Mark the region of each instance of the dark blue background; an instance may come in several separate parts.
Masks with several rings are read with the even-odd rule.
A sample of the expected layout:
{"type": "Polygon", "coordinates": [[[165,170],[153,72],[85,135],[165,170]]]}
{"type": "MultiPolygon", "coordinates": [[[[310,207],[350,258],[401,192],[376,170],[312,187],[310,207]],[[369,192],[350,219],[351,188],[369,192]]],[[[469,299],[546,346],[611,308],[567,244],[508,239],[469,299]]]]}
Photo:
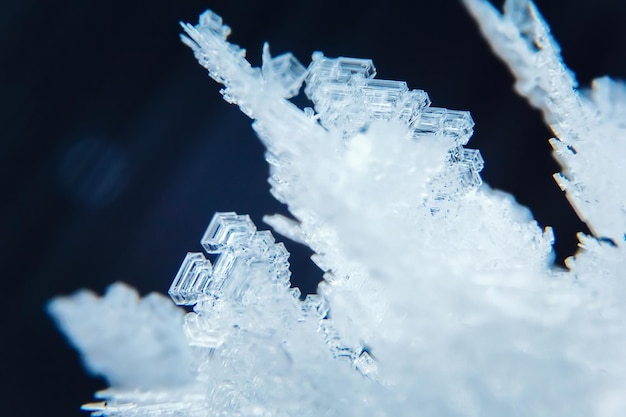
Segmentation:
{"type": "MultiPolygon", "coordinates": [[[[77,356],[44,313],[46,300],[85,287],[101,292],[111,282],[123,280],[145,292],[165,292],[186,252],[200,249],[198,240],[214,211],[248,212],[259,226],[263,214],[284,210],[269,195],[262,147],[254,136],[248,119],[221,99],[217,87],[178,39],[180,20],[196,23],[199,12],[210,6],[233,28],[232,41],[247,49],[250,60],[258,66],[263,41],[269,41],[275,54],[292,50],[306,65],[312,52],[319,49],[329,56],[373,57],[381,78],[406,80],[410,87],[428,90],[435,106],[471,110],[477,126],[470,146],[481,149],[486,165],[482,177],[492,186],[512,192],[520,202],[530,207],[541,224],[555,227],[558,262],[576,250],[575,231],[585,230],[550,177],[559,167],[552,161],[547,140],[550,136],[539,115],[513,93],[511,78],[480,37],[474,23],[457,1],[263,1],[55,0],[4,0],[0,6],[0,262],[3,301],[0,305],[0,352],[3,388],[0,392],[0,416],[79,416],[78,405],[91,400],[93,391],[104,387],[103,381],[85,376],[77,356]]],[[[583,84],[602,74],[625,77],[626,3],[619,0],[580,1],[546,0],[538,2],[563,48],[565,59],[583,84]]],[[[308,262],[305,248],[290,243],[295,283],[312,292],[321,274],[308,262]]]]}

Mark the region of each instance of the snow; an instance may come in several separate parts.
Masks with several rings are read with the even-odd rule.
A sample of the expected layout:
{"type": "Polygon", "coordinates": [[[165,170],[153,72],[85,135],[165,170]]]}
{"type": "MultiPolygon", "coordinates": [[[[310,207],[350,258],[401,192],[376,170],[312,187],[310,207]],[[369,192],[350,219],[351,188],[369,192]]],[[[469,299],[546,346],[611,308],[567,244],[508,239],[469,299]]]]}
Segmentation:
{"type": "Polygon", "coordinates": [[[551,142],[564,171],[555,178],[596,236],[580,236],[582,251],[568,261],[568,271],[552,267],[552,230],[539,228],[527,209],[517,204],[512,196],[493,190],[479,178],[484,161],[477,150],[466,148],[474,125],[468,112],[431,106],[429,95],[400,81],[377,79],[373,60],[360,58],[330,58],[316,52],[307,68],[288,53],[273,58],[265,44],[262,69],[247,63],[244,50],[225,41],[231,30],[210,10],[201,15],[199,25],[184,24],[183,40],[214,79],[224,85],[222,96],[254,120],[253,126],[266,149],[272,195],[287,206],[292,216],[270,215],[265,218],[275,231],[312,248],[314,262],[326,273],[317,293],[302,299],[299,290],[290,287],[288,253],[269,231],[259,231],[245,214],[216,213],[201,241],[206,253],[188,253],[169,291],[175,303],[194,307],[186,314],[157,296],[141,300],[129,289],[117,283],[102,299],[86,292],[53,301],[49,309],[84,357],[90,371],[106,376],[112,388],[96,395],[107,402],[85,405],[95,415],[124,416],[339,416],[622,416],[625,409],[626,371],[624,309],[624,233],[626,229],[623,116],[626,105],[625,86],[605,78],[596,81],[591,92],[579,92],[573,74],[564,65],[548,27],[531,1],[507,1],[503,15],[484,0],[463,0],[496,52],[510,67],[517,80],[516,89],[543,112],[556,137],[551,142]],[[287,99],[298,93],[302,85],[313,106],[301,110],[287,99]]]}

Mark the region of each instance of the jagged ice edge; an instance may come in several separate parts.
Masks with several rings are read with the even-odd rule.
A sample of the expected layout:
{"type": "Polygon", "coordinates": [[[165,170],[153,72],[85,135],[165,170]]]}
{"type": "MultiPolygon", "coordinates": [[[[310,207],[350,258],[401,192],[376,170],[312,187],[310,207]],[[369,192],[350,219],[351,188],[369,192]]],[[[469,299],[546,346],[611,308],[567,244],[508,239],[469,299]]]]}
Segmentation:
{"type": "MultiPolygon", "coordinates": [[[[549,376],[565,376],[556,392],[568,392],[568,386],[601,398],[600,407],[605,411],[597,415],[618,415],[607,412],[605,403],[620,404],[612,388],[625,386],[614,370],[608,371],[611,357],[616,363],[624,363],[624,357],[614,350],[623,339],[623,328],[612,322],[623,309],[595,305],[577,286],[571,287],[566,275],[548,284],[544,280],[550,251],[551,234],[543,235],[509,197],[493,194],[475,182],[463,182],[463,172],[454,167],[459,161],[454,158],[469,137],[467,127],[460,136],[445,130],[446,111],[434,110],[434,121],[412,146],[396,145],[388,147],[401,151],[399,161],[406,162],[406,172],[402,165],[399,170],[405,174],[417,175],[418,183],[429,186],[414,188],[416,198],[388,210],[381,220],[386,227],[387,237],[376,230],[364,231],[368,242],[379,242],[378,260],[393,260],[398,248],[408,244],[420,250],[413,261],[424,268],[417,276],[406,273],[414,269],[402,258],[399,265],[383,263],[391,272],[379,271],[380,266],[370,261],[368,247],[345,245],[340,238],[354,231],[352,225],[365,225],[376,213],[367,207],[361,207],[358,193],[364,189],[357,187],[356,195],[345,195],[345,189],[328,181],[322,189],[329,192],[320,199],[341,195],[347,199],[342,203],[354,218],[351,223],[347,217],[332,222],[332,215],[314,200],[299,201],[289,186],[296,178],[305,189],[314,185],[306,182],[306,173],[315,168],[298,155],[327,156],[331,163],[341,162],[352,174],[364,171],[364,162],[377,162],[368,158],[368,152],[379,151],[382,160],[396,161],[374,139],[384,131],[389,136],[415,138],[407,127],[420,126],[421,120],[411,120],[411,113],[398,117],[399,120],[379,120],[385,112],[384,101],[399,89],[407,92],[402,85],[392,81],[387,85],[392,91],[376,104],[371,119],[336,119],[330,111],[328,114],[306,109],[304,113],[283,98],[292,96],[297,90],[298,80],[309,76],[289,56],[269,57],[269,48],[265,46],[263,70],[253,68],[243,59],[243,51],[223,41],[230,30],[212,13],[204,14],[198,27],[183,26],[195,41],[186,41],[217,80],[226,83],[223,92],[226,100],[239,103],[243,112],[258,119],[254,126],[267,148],[272,171],[272,192],[280,201],[287,202],[296,219],[274,216],[268,220],[288,235],[308,244],[317,252],[316,261],[325,272],[326,284],[320,288],[320,294],[329,300],[335,321],[328,329],[335,329],[337,334],[327,331],[326,342],[337,341],[339,344],[329,343],[335,357],[344,352],[349,360],[354,361],[354,352],[363,352],[363,341],[372,342],[379,359],[397,373],[387,370],[381,375],[382,386],[395,382],[398,393],[370,391],[369,395],[363,395],[367,391],[353,376],[341,374],[341,366],[333,367],[333,378],[355,390],[350,408],[342,409],[340,403],[333,409],[316,410],[318,415],[360,414],[359,410],[373,412],[374,409],[385,415],[384,410],[391,416],[409,412],[412,416],[418,404],[432,404],[431,408],[421,409],[424,415],[481,414],[483,416],[508,409],[510,415],[531,415],[540,410],[533,397],[522,395],[527,408],[520,414],[519,407],[502,409],[514,405],[491,397],[483,398],[483,404],[476,402],[476,381],[468,385],[453,378],[453,395],[446,391],[410,390],[416,382],[424,378],[436,382],[445,370],[426,366],[433,361],[433,348],[437,346],[432,340],[426,346],[431,351],[420,349],[420,335],[403,335],[404,350],[412,346],[412,350],[403,352],[414,358],[412,365],[405,375],[397,369],[412,364],[385,345],[386,338],[397,336],[380,324],[401,313],[394,304],[409,305],[418,325],[416,328],[437,339],[437,333],[442,333],[445,344],[439,346],[447,350],[451,347],[444,328],[430,334],[421,317],[427,314],[434,323],[453,325],[457,321],[444,318],[437,309],[420,312],[419,303],[408,299],[408,294],[393,292],[394,284],[402,283],[394,275],[405,275],[416,281],[412,287],[425,290],[444,298],[458,295],[446,286],[446,282],[429,282],[423,278],[447,276],[452,286],[463,282],[456,278],[461,273],[468,278],[462,289],[471,293],[458,301],[469,304],[466,311],[471,314],[460,321],[469,328],[456,328],[458,340],[465,340],[465,352],[450,350],[449,360],[459,354],[467,359],[467,353],[506,348],[510,343],[494,339],[485,323],[496,323],[495,329],[503,330],[496,324],[508,320],[508,330],[515,330],[517,324],[542,332],[546,329],[551,331],[554,352],[568,352],[567,359],[571,365],[588,364],[595,373],[599,369],[609,374],[602,379],[603,385],[596,386],[577,380],[579,369],[569,369],[565,375],[555,361],[543,364],[545,375],[525,375],[527,387],[540,386],[549,376]],[[432,241],[426,244],[399,237],[399,243],[388,238],[412,223],[397,220],[408,213],[406,208],[415,203],[424,207],[417,211],[431,217],[434,225],[415,224],[432,241]],[[472,243],[476,250],[469,252],[465,242],[454,240],[462,234],[454,228],[462,224],[456,221],[481,213],[498,219],[504,217],[504,222],[483,223],[478,218],[477,228],[487,228],[480,235],[468,230],[476,240],[472,243]],[[461,256],[455,268],[432,260],[444,261],[453,251],[438,244],[445,233],[461,256]],[[432,163],[425,170],[427,177],[420,177],[411,170],[411,162],[432,163]],[[606,335],[606,322],[613,326],[612,343],[598,343],[606,335]],[[409,392],[414,407],[400,406],[409,392]],[[282,136],[295,136],[297,141],[274,141],[282,136]],[[505,282],[492,274],[498,271],[509,275],[505,282]],[[494,252],[502,243],[511,254],[494,252]],[[385,288],[379,280],[384,277],[392,288],[385,288]],[[464,336],[467,329],[473,330],[471,339],[464,336]],[[333,161],[333,155],[338,152],[344,157],[333,161]],[[475,259],[462,259],[473,252],[475,259]],[[481,294],[481,289],[489,289],[491,293],[481,294]],[[363,302],[372,311],[362,310],[363,302]],[[307,209],[305,203],[312,203],[312,209],[307,209]],[[487,232],[489,240],[480,239],[487,232]],[[358,399],[368,398],[368,405],[358,399]],[[579,334],[570,334],[573,327],[579,334]],[[385,304],[386,297],[393,305],[385,304]],[[388,359],[397,359],[397,365],[388,359]],[[440,270],[434,275],[433,268],[440,270]]],[[[153,411],[173,414],[183,411],[186,415],[205,415],[195,402],[196,410],[164,403],[161,397],[146,394],[111,391],[107,408],[92,408],[103,415],[151,415],[153,411]]],[[[214,294],[201,288],[208,282],[206,259],[193,254],[180,268],[190,281],[179,280],[178,285],[189,284],[193,293],[176,293],[178,280],[173,281],[172,296],[205,297],[214,294]]],[[[230,410],[232,413],[253,411],[246,408],[246,403],[223,403],[223,389],[209,392],[207,409],[230,410]]],[[[336,69],[344,64],[361,66],[361,73],[372,74],[365,60],[342,58],[333,61],[320,55],[314,56],[313,66],[327,64],[336,69]]],[[[571,404],[564,404],[561,397],[552,398],[553,410],[566,412],[594,409],[582,396],[574,398],[571,404]]],[[[489,384],[489,378],[500,377],[496,367],[475,368],[465,371],[489,384]]],[[[368,78],[350,74],[347,83],[349,91],[368,91],[368,78]]],[[[200,300],[194,308],[196,314],[212,311],[222,296],[200,300]]],[[[279,410],[315,410],[288,403],[282,409],[265,404],[270,415],[278,415],[279,410]]],[[[213,338],[204,346],[218,356],[225,344],[213,338]]],[[[305,363],[317,363],[320,373],[330,370],[322,355],[311,362],[298,358],[305,363]]],[[[614,267],[624,260],[615,256],[603,278],[614,278],[614,267]]],[[[532,343],[520,347],[514,338],[510,342],[515,349],[531,349],[530,358],[538,353],[531,350],[537,347],[532,343]]],[[[508,376],[509,381],[500,381],[500,387],[487,385],[490,390],[509,388],[516,379],[508,376]]],[[[243,386],[233,392],[245,393],[251,389],[245,383],[246,373],[240,375],[243,386]]],[[[489,359],[495,364],[512,366],[519,371],[510,361],[500,362],[497,356],[489,359]]],[[[587,251],[598,256],[600,262],[607,261],[606,252],[587,251]]],[[[393,191],[382,187],[376,190],[385,196],[394,196],[393,191]]],[[[598,261],[588,257],[580,259],[593,267],[598,261]]],[[[216,366],[217,359],[201,361],[203,365],[216,366]]],[[[207,334],[207,329],[198,329],[192,333],[201,336],[207,334]]],[[[522,335],[541,342],[543,336],[522,335]]],[[[419,92],[413,95],[422,103],[424,96],[419,92]]],[[[327,392],[326,399],[335,398],[336,392],[327,392]]],[[[520,354],[519,359],[528,360],[528,352],[520,354]]],[[[385,178],[394,181],[402,181],[402,176],[385,178]]],[[[301,334],[298,335],[308,342],[315,340],[301,334]]],[[[419,291],[416,298],[423,301],[426,298],[419,291]]],[[[271,375],[272,364],[264,364],[271,375]]],[[[215,380],[205,380],[204,383],[215,383],[215,380]]],[[[430,102],[419,109],[429,108],[430,102]]],[[[283,290],[289,291],[281,280],[283,290]]],[[[245,251],[247,244],[238,249],[245,251]]],[[[512,336],[521,336],[515,331],[512,336]]]]}
{"type": "Polygon", "coordinates": [[[507,65],[517,80],[515,86],[518,93],[527,98],[532,105],[542,111],[546,121],[557,137],[550,140],[556,158],[564,169],[563,173],[554,174],[555,179],[581,218],[597,238],[609,239],[618,244],[626,239],[626,181],[622,180],[624,172],[623,151],[626,147],[626,125],[622,122],[626,116],[626,88],[624,84],[605,77],[593,80],[591,91],[580,92],[573,72],[566,67],[560,55],[560,47],[551,35],[549,27],[532,1],[526,0],[506,0],[502,14],[486,0],[463,0],[493,50],[507,65]],[[600,165],[592,161],[604,161],[600,165]]]}

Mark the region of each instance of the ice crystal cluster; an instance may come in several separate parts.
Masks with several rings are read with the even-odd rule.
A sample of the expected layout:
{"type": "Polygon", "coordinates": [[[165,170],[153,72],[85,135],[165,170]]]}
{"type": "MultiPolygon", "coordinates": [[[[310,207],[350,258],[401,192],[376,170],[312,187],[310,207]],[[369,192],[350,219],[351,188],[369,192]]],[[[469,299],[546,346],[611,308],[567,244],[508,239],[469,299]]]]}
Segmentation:
{"type": "Polygon", "coordinates": [[[261,68],[252,67],[245,59],[245,51],[225,40],[231,30],[211,10],[204,13],[196,26],[185,24],[183,39],[212,77],[224,86],[222,96],[254,120],[253,126],[267,150],[272,194],[287,207],[292,216],[270,215],[264,219],[277,233],[311,247],[315,263],[325,274],[316,294],[303,298],[291,285],[287,250],[267,231],[258,231],[247,215],[216,213],[201,241],[206,253],[188,253],[168,292],[174,303],[194,307],[186,314],[161,295],[140,299],[132,289],[116,283],[102,299],[86,292],[53,301],[49,309],[83,355],[88,369],[107,378],[112,388],[96,394],[103,402],[84,405],[96,415],[113,416],[590,416],[615,417],[626,415],[626,352],[625,295],[626,171],[623,160],[626,136],[626,87],[607,78],[596,80],[591,91],[579,92],[573,75],[563,64],[549,29],[531,1],[509,0],[502,14],[484,0],[464,0],[497,54],[506,61],[517,78],[517,90],[543,112],[556,137],[551,142],[564,171],[554,177],[595,236],[580,235],[581,249],[563,271],[552,266],[552,231],[540,229],[529,213],[510,196],[482,184],[479,174],[483,164],[479,151],[466,148],[474,124],[468,112],[434,107],[424,90],[412,90],[403,82],[378,79],[372,60],[314,54],[307,68],[289,54],[272,57],[266,44],[261,68]],[[300,109],[288,99],[300,93],[302,86],[313,107],[300,109]]]}

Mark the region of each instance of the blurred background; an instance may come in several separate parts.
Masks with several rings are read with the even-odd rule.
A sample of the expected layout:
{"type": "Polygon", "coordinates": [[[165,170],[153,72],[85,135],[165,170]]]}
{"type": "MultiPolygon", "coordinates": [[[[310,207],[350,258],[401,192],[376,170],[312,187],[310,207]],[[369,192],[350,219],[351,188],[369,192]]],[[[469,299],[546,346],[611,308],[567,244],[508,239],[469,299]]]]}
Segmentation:
{"type": "MultiPolygon", "coordinates": [[[[123,0],[94,1],[72,0],[3,0],[0,5],[0,266],[4,299],[0,306],[0,352],[3,388],[0,392],[0,416],[80,416],[79,405],[91,400],[94,391],[106,387],[103,380],[86,376],[75,353],[45,313],[46,302],[55,295],[68,294],[85,287],[101,293],[108,284],[123,280],[145,293],[155,291],[165,293],[186,252],[200,250],[199,240],[214,211],[247,212],[262,229],[261,215],[285,210],[270,197],[262,146],[252,132],[250,121],[218,94],[219,89],[178,39],[178,21],[197,22],[197,15],[211,7],[234,29],[230,40],[247,49],[250,62],[259,66],[262,43],[268,40],[275,55],[290,50],[306,65],[313,51],[319,50],[330,56],[373,57],[380,78],[406,80],[411,88],[427,89],[435,106],[470,110],[477,125],[469,147],[480,148],[486,164],[481,176],[493,187],[511,192],[521,203],[529,207],[541,225],[555,228],[557,264],[576,251],[575,231],[585,230],[550,176],[559,169],[551,157],[547,140],[551,135],[538,114],[513,92],[511,77],[480,36],[473,21],[456,0],[368,1],[123,0]]],[[[583,85],[599,74],[625,78],[626,4],[619,0],[538,0],[538,4],[561,45],[565,59],[583,85]]],[[[289,242],[294,283],[312,293],[321,275],[310,262],[304,247],[289,242]]]]}

